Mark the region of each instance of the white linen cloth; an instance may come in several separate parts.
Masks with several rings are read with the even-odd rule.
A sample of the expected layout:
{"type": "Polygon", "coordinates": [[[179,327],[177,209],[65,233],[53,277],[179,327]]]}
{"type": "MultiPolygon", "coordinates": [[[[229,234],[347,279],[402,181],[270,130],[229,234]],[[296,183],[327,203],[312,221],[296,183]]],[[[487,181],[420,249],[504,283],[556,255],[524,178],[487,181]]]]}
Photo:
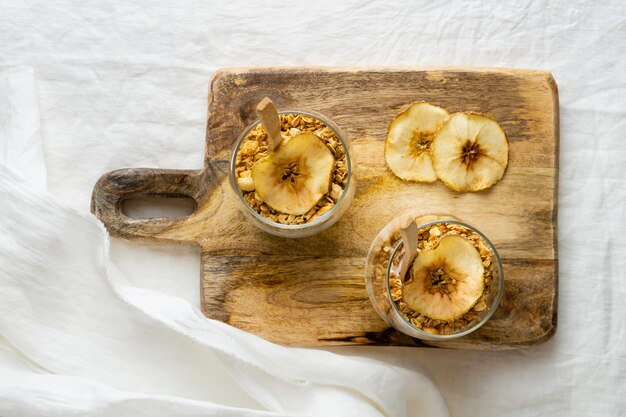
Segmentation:
{"type": "Polygon", "coordinates": [[[34,119],[26,106],[34,102],[31,68],[13,68],[0,74],[0,85],[9,86],[0,100],[9,117],[5,121],[5,146],[0,167],[0,249],[0,333],[3,337],[0,363],[5,367],[0,384],[0,415],[158,415],[308,415],[312,416],[447,415],[446,408],[438,392],[427,378],[369,360],[351,359],[322,351],[283,348],[219,322],[204,318],[198,308],[180,298],[128,285],[109,261],[107,234],[102,224],[89,214],[82,214],[60,203],[16,174],[28,178],[38,165],[37,179],[45,178],[43,165],[37,163],[37,131],[23,121],[34,119]],[[23,162],[13,170],[8,169],[16,159],[23,162]],[[29,139],[28,146],[19,146],[25,138],[29,139]],[[198,397],[205,401],[188,401],[198,397]]]}
{"type": "Polygon", "coordinates": [[[626,186],[626,8],[621,1],[480,2],[454,1],[444,3],[387,1],[307,2],[150,2],[48,0],[0,3],[0,66],[7,67],[0,79],[0,415],[364,415],[447,415],[440,396],[423,374],[435,382],[452,416],[626,416],[626,280],[626,186]],[[343,357],[315,350],[281,348],[217,322],[206,321],[198,311],[198,254],[195,249],[112,241],[110,263],[105,233],[88,213],[90,194],[97,177],[108,170],[125,167],[201,168],[209,75],[218,67],[243,65],[463,65],[537,68],[552,71],[560,88],[561,114],[559,217],[559,330],[553,339],[542,345],[514,352],[479,352],[398,348],[335,348],[343,357]],[[37,144],[42,139],[49,195],[41,188],[46,178],[37,144]],[[408,369],[410,373],[372,361],[372,357],[408,369]]]}

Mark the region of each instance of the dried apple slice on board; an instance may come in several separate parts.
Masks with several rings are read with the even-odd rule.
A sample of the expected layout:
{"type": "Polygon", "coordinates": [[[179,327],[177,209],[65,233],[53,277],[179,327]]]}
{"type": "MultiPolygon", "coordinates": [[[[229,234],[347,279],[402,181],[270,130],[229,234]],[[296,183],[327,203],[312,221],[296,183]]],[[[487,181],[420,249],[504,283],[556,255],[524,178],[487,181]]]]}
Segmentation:
{"type": "Polygon", "coordinates": [[[257,193],[270,207],[282,213],[298,215],[308,213],[329,190],[331,182],[331,174],[335,158],[331,152],[317,136],[311,133],[303,133],[282,142],[273,152],[256,162],[252,169],[251,177],[257,193]]]}
{"type": "Polygon", "coordinates": [[[484,267],[479,253],[475,247],[465,239],[459,236],[451,235],[442,238],[438,246],[434,249],[420,252],[413,262],[410,271],[410,279],[405,285],[403,298],[407,305],[413,310],[431,318],[450,322],[462,316],[474,306],[483,293],[484,287],[484,267]]]}
{"type": "Polygon", "coordinates": [[[481,113],[453,113],[436,135],[432,144],[432,151],[433,165],[438,177],[451,189],[461,192],[482,190],[490,187],[502,178],[508,163],[508,143],[505,133],[496,121],[481,113]]]}
{"type": "Polygon", "coordinates": [[[390,124],[385,145],[385,156],[387,164],[393,173],[400,178],[408,181],[431,182],[436,180],[437,176],[432,164],[431,153],[431,144],[437,132],[449,116],[448,112],[444,109],[426,102],[418,102],[410,105],[407,109],[396,116],[390,124]]]}

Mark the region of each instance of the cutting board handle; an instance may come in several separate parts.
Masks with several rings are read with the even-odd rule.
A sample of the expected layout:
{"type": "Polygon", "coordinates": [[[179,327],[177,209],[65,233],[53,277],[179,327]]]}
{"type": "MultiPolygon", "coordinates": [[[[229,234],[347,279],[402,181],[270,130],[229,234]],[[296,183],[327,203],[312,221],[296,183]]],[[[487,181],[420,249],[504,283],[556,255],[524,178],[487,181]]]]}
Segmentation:
{"type": "Polygon", "coordinates": [[[201,199],[200,190],[204,188],[198,186],[202,178],[201,171],[187,170],[173,170],[141,168],[115,170],[104,174],[97,182],[92,193],[91,210],[104,224],[112,236],[121,237],[129,239],[171,241],[180,242],[189,240],[180,234],[174,232],[192,216],[176,218],[162,218],[138,219],[127,217],[122,211],[122,204],[126,199],[142,197],[183,198],[190,198],[194,200],[197,209],[201,199]]]}

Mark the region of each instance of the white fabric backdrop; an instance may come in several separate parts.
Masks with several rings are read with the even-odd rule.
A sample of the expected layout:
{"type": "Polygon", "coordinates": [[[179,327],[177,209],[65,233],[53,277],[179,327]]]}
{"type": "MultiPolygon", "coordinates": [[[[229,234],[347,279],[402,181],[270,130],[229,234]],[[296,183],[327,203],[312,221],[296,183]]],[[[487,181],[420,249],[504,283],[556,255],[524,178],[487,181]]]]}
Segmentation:
{"type": "Polygon", "coordinates": [[[556,1],[480,2],[329,2],[150,2],[45,0],[3,2],[0,6],[0,66],[29,65],[35,73],[21,67],[3,71],[0,80],[0,163],[27,176],[35,185],[26,188],[6,167],[0,171],[0,306],[0,415],[38,415],[48,407],[50,415],[70,414],[58,404],[72,405],[76,414],[106,415],[159,410],[164,414],[227,414],[219,404],[288,414],[329,415],[328,403],[343,412],[397,415],[407,404],[411,415],[445,415],[437,393],[421,375],[426,375],[437,385],[452,416],[626,415],[626,331],[624,326],[626,287],[626,187],[626,5],[619,1],[597,3],[556,1]],[[366,362],[317,352],[305,353],[278,348],[197,316],[199,257],[195,249],[112,241],[108,273],[100,230],[87,215],[92,185],[104,171],[125,167],[201,168],[208,80],[218,67],[247,65],[464,65],[538,68],[554,72],[562,101],[559,212],[559,330],[551,342],[524,350],[500,353],[390,348],[335,348],[335,352],[368,358],[366,362]],[[90,323],[69,318],[67,306],[77,302],[66,294],[86,296],[91,319],[103,304],[103,323],[117,316],[122,326],[106,326],[107,337],[89,330],[90,323]],[[239,356],[264,365],[274,378],[223,355],[215,343],[229,343],[239,356]],[[45,179],[36,145],[41,137],[50,196],[40,194],[45,179]],[[342,367],[348,367],[347,375],[367,374],[352,393],[342,367]],[[370,362],[372,357],[414,371],[411,375],[370,362]],[[61,246],[62,225],[75,232],[76,242],[61,246]],[[34,260],[72,259],[70,266],[59,263],[51,276],[49,264],[34,260]],[[310,358],[322,370],[308,369],[292,354],[310,358]],[[311,386],[297,389],[297,375],[305,375],[311,386]],[[374,382],[383,374],[401,387],[395,391],[385,381],[374,382]],[[88,285],[69,280],[82,274],[91,276],[88,285]],[[32,226],[48,232],[24,234],[32,226]],[[159,341],[159,347],[146,346],[145,340],[159,341]],[[46,206],[50,213],[33,215],[46,206]],[[293,368],[276,365],[277,358],[293,368]]]}

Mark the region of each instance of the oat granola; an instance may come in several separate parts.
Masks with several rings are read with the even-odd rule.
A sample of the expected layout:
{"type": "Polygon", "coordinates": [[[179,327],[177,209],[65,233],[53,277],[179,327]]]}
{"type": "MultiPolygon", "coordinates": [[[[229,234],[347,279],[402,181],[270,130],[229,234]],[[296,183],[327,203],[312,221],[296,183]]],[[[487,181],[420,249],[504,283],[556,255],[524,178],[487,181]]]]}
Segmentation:
{"type": "MultiPolygon", "coordinates": [[[[484,267],[484,288],[483,293],[474,306],[467,313],[453,321],[436,320],[412,310],[403,300],[403,286],[410,278],[410,273],[405,277],[397,277],[398,265],[404,251],[401,246],[394,258],[389,278],[389,287],[392,299],[400,312],[408,322],[425,332],[444,335],[456,333],[470,327],[480,321],[490,299],[494,296],[495,290],[493,286],[494,260],[483,239],[474,231],[459,225],[448,223],[439,223],[420,229],[418,237],[418,252],[435,249],[443,236],[458,235],[466,239],[478,250],[484,267]]],[[[385,241],[375,257],[375,266],[374,273],[377,280],[384,279],[387,273],[391,254],[395,246],[400,239],[399,230],[390,234],[389,238],[385,241]]]]}
{"type": "MultiPolygon", "coordinates": [[[[273,209],[264,202],[257,192],[241,190],[245,201],[252,209],[262,216],[276,223],[291,225],[303,224],[313,221],[332,209],[338,201],[345,189],[348,178],[348,168],[346,151],[334,131],[321,121],[306,115],[289,113],[279,115],[281,123],[281,134],[285,140],[304,132],[310,132],[316,135],[334,155],[334,162],[331,175],[332,181],[328,191],[311,210],[302,215],[287,214],[273,209]]],[[[235,161],[235,174],[237,179],[244,178],[250,178],[253,166],[260,159],[268,154],[267,135],[262,125],[258,124],[249,132],[242,142],[235,161]]]]}

